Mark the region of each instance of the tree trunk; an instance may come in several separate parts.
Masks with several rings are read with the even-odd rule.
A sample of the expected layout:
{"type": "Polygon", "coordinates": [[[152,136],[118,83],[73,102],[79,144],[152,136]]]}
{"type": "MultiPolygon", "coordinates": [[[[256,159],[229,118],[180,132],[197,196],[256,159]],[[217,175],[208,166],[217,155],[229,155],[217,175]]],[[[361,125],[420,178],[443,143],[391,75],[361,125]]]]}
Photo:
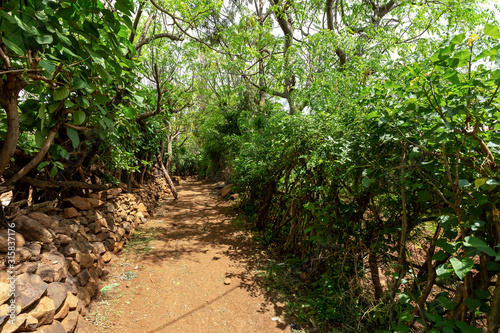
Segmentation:
{"type": "Polygon", "coordinates": [[[19,114],[17,108],[17,95],[12,95],[10,96],[5,96],[4,98],[0,98],[0,102],[2,106],[5,110],[7,115],[7,128],[6,139],[4,142],[0,151],[0,175],[2,175],[4,171],[15,151],[17,145],[19,133],[19,114]]]}
{"type": "Polygon", "coordinates": [[[175,199],[179,198],[178,197],[178,194],[172,181],[164,165],[162,159],[161,161],[160,156],[158,156],[157,159],[157,161],[169,186],[175,199]]]}
{"type": "Polygon", "coordinates": [[[167,155],[168,153],[166,164],[166,168],[169,174],[173,173],[172,172],[172,163],[173,145],[174,137],[171,135],[168,136],[167,149],[167,155]]]}

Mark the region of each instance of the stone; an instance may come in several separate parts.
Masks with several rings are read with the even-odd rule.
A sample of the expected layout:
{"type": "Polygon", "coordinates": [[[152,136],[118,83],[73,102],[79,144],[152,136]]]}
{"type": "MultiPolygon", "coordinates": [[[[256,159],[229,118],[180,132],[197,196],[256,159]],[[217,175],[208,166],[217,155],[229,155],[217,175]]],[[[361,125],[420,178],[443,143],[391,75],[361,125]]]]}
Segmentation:
{"type": "Polygon", "coordinates": [[[41,277],[43,281],[49,283],[54,282],[55,276],[55,271],[52,265],[49,265],[44,263],[40,263],[37,267],[37,269],[36,274],[41,277]]]}
{"type": "Polygon", "coordinates": [[[32,253],[33,255],[31,259],[32,261],[35,257],[36,260],[39,260],[41,252],[42,247],[41,244],[36,243],[32,243],[30,244],[26,244],[25,247],[29,249],[32,253]]]}
{"type": "Polygon", "coordinates": [[[94,282],[98,283],[99,281],[99,275],[96,268],[92,267],[92,268],[88,270],[91,278],[93,282],[94,282]]]}
{"type": "Polygon", "coordinates": [[[235,200],[239,198],[240,195],[237,193],[233,193],[235,194],[231,194],[230,197],[231,200],[235,200]]]}
{"type": "Polygon", "coordinates": [[[35,274],[37,270],[38,266],[38,262],[25,262],[15,267],[16,274],[21,274],[28,273],[35,274]]]}
{"type": "Polygon", "coordinates": [[[106,249],[103,243],[101,242],[94,242],[93,245],[94,249],[94,253],[98,255],[102,254],[102,253],[106,252],[106,249]]]}
{"type": "Polygon", "coordinates": [[[65,281],[66,286],[67,284],[68,289],[72,294],[76,295],[78,291],[77,286],[78,288],[78,282],[77,278],[72,276],[68,276],[65,281]]]}
{"type": "Polygon", "coordinates": [[[121,236],[122,239],[125,236],[126,232],[124,228],[117,228],[117,234],[121,236]]]}
{"type": "Polygon", "coordinates": [[[24,324],[24,328],[29,331],[32,331],[36,329],[39,325],[39,321],[35,318],[30,315],[28,315],[24,324]]]}
{"type": "Polygon", "coordinates": [[[109,202],[105,204],[105,211],[111,213],[115,212],[116,209],[114,204],[109,202]]]}
{"type": "Polygon", "coordinates": [[[105,247],[109,250],[107,251],[113,251],[115,246],[115,242],[114,239],[107,239],[104,243],[105,247]]]}
{"type": "Polygon", "coordinates": [[[46,325],[39,327],[37,331],[35,332],[42,333],[67,333],[63,325],[58,321],[54,321],[51,325],[46,325]]]}
{"type": "Polygon", "coordinates": [[[75,257],[78,251],[76,247],[73,242],[69,244],[62,249],[62,254],[67,257],[75,257]]]}
{"type": "Polygon", "coordinates": [[[32,256],[32,253],[28,248],[24,247],[19,247],[21,248],[16,248],[15,255],[15,265],[22,263],[29,260],[32,256]]]}
{"type": "Polygon", "coordinates": [[[67,275],[66,262],[66,258],[61,253],[57,252],[49,252],[47,253],[43,253],[41,257],[41,262],[47,264],[52,265],[54,269],[55,273],[54,280],[56,282],[60,281],[66,277],[67,275]]]}
{"type": "Polygon", "coordinates": [[[63,213],[63,217],[66,218],[73,218],[78,216],[78,214],[77,210],[73,207],[68,207],[70,208],[65,208],[63,213]]]}
{"type": "Polygon", "coordinates": [[[65,300],[69,289],[65,283],[59,282],[50,283],[47,289],[47,295],[54,303],[55,309],[57,310],[65,300]]]}
{"type": "Polygon", "coordinates": [[[40,212],[33,212],[28,215],[28,216],[33,219],[38,221],[39,222],[46,228],[51,228],[55,222],[58,222],[57,218],[53,216],[49,216],[44,213],[40,212]]]}
{"type": "MultiPolygon", "coordinates": [[[[56,312],[54,316],[54,319],[59,321],[65,318],[68,314],[70,310],[69,303],[67,299],[67,297],[60,307],[56,312]]],[[[69,293],[67,294],[71,295],[73,294],[69,293]]]]}
{"type": "Polygon", "coordinates": [[[44,283],[41,277],[37,275],[25,273],[18,276],[15,283],[17,292],[16,297],[16,305],[19,305],[21,308],[23,310],[32,304],[39,299],[45,292],[48,287],[47,283],[44,283]]]}
{"type": "Polygon", "coordinates": [[[90,280],[84,288],[87,290],[91,297],[92,297],[97,293],[98,289],[98,283],[91,281],[90,280]]]}
{"type": "Polygon", "coordinates": [[[54,303],[50,297],[44,296],[40,301],[35,308],[28,313],[30,315],[34,317],[38,320],[39,324],[40,325],[53,323],[56,307],[55,309],[54,303]]]}
{"type": "Polygon", "coordinates": [[[124,222],[122,225],[123,229],[128,233],[129,233],[131,228],[132,228],[132,224],[129,222],[124,222]]]}
{"type": "Polygon", "coordinates": [[[102,242],[106,240],[110,235],[110,233],[108,232],[102,232],[96,235],[96,236],[99,242],[102,242]]]}
{"type": "Polygon", "coordinates": [[[102,206],[104,203],[104,201],[102,201],[96,198],[84,198],[84,199],[89,207],[92,208],[94,208],[102,206]]]}
{"type": "Polygon", "coordinates": [[[119,252],[123,249],[124,243],[123,241],[119,241],[121,242],[117,242],[116,241],[115,246],[113,250],[113,254],[114,252],[115,254],[119,252]]]}
{"type": "Polygon", "coordinates": [[[65,319],[61,321],[61,323],[66,331],[67,333],[71,333],[74,332],[75,329],[79,318],[79,313],[76,311],[71,311],[66,317],[65,319]]]}
{"type": "Polygon", "coordinates": [[[65,302],[67,302],[69,307],[69,310],[74,310],[77,308],[79,299],[78,298],[78,297],[69,292],[68,291],[67,297],[65,302]]]}
{"type": "Polygon", "coordinates": [[[137,208],[137,211],[140,212],[147,212],[147,208],[145,207],[143,203],[140,203],[137,208]]]}
{"type": "Polygon", "coordinates": [[[24,314],[20,314],[15,317],[14,323],[12,323],[9,319],[3,327],[0,332],[3,333],[11,333],[17,331],[22,327],[26,320],[28,316],[28,314],[22,313],[24,314]]]}
{"type": "MultiPolygon", "coordinates": [[[[0,231],[0,252],[8,252],[9,242],[9,233],[7,229],[3,229],[1,230],[0,231]]],[[[10,234],[11,240],[10,239],[11,243],[14,239],[16,244],[15,243],[16,248],[21,247],[25,245],[25,240],[23,236],[23,235],[18,232],[15,232],[10,234]]]]}
{"type": "Polygon", "coordinates": [[[16,225],[15,229],[24,236],[25,240],[35,241],[39,241],[46,244],[49,244],[53,242],[53,238],[50,232],[39,222],[33,219],[22,215],[18,215],[12,222],[16,225]]]}
{"type": "Polygon", "coordinates": [[[68,245],[72,240],[72,238],[65,234],[58,234],[57,237],[62,245],[68,245]]]}
{"type": "Polygon", "coordinates": [[[9,295],[10,293],[10,286],[8,283],[0,282],[0,304],[2,304],[6,302],[11,296],[9,295]]]}
{"type": "Polygon", "coordinates": [[[81,211],[90,209],[91,207],[84,198],[83,198],[79,196],[75,196],[71,198],[70,197],[69,201],[73,207],[81,211]]]}
{"type": "Polygon", "coordinates": [[[81,271],[81,268],[79,264],[75,261],[71,261],[71,262],[68,268],[68,272],[72,275],[74,276],[78,275],[81,271]]]}
{"type": "Polygon", "coordinates": [[[89,269],[83,269],[79,275],[78,273],[77,279],[80,286],[84,286],[88,283],[90,278],[90,274],[88,270],[89,269]]]}
{"type": "Polygon", "coordinates": [[[77,295],[79,299],[80,299],[85,307],[89,305],[90,304],[91,296],[90,294],[84,287],[80,286],[78,288],[78,293],[77,295]]]}
{"type": "Polygon", "coordinates": [[[235,184],[230,184],[226,186],[221,189],[221,196],[224,197],[225,197],[232,193],[232,188],[234,185],[235,184]]]}
{"type": "Polygon", "coordinates": [[[227,285],[231,284],[231,279],[229,278],[225,278],[224,280],[224,284],[227,285]]]}
{"type": "Polygon", "coordinates": [[[93,258],[90,254],[79,252],[76,255],[75,259],[79,264],[82,268],[89,268],[93,266],[94,259],[93,258]]]}

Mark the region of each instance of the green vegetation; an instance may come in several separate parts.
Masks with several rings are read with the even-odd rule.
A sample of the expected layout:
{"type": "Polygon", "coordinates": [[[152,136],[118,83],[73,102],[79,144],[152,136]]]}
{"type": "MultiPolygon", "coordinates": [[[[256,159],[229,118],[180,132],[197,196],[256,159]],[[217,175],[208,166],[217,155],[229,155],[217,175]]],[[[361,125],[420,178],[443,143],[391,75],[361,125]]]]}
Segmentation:
{"type": "MultiPolygon", "coordinates": [[[[399,0],[213,1],[67,1],[31,0],[4,2],[0,14],[0,104],[5,112],[0,112],[0,194],[13,190],[15,203],[27,199],[32,188],[34,202],[57,199],[126,182],[129,189],[148,178],[156,166],[168,180],[172,173],[232,181],[240,193],[239,205],[265,245],[284,256],[283,265],[269,264],[264,279],[286,297],[289,311],[305,324],[312,323],[322,331],[355,332],[497,332],[500,327],[500,182],[498,162],[500,155],[500,30],[495,18],[500,9],[488,1],[452,0],[430,1],[399,0]]],[[[148,252],[148,235],[141,235],[132,241],[140,252],[148,252]]],[[[2,209],[2,217],[10,214],[9,207],[2,209]]]]}

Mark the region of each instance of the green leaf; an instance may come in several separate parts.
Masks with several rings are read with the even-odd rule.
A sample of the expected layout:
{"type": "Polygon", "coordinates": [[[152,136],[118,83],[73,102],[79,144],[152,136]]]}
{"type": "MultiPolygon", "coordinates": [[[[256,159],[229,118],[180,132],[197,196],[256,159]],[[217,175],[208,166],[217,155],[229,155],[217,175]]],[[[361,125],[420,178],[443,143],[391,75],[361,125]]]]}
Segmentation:
{"type": "Polygon", "coordinates": [[[460,179],[458,183],[459,187],[467,187],[471,185],[471,183],[466,179],[460,179]]]}
{"type": "Polygon", "coordinates": [[[38,111],[38,116],[41,120],[41,128],[43,129],[46,116],[45,112],[46,108],[45,104],[41,104],[41,105],[38,111]]]}
{"type": "Polygon", "coordinates": [[[85,120],[86,116],[84,111],[82,110],[76,110],[73,114],[73,124],[79,126],[77,125],[81,125],[85,120]]]}
{"type": "Polygon", "coordinates": [[[371,180],[369,177],[364,177],[362,181],[362,185],[365,187],[369,187],[370,186],[371,180]]]}
{"type": "Polygon", "coordinates": [[[498,27],[494,25],[487,23],[486,25],[485,23],[484,33],[494,39],[500,38],[500,31],[498,27]]]}
{"type": "Polygon", "coordinates": [[[56,165],[54,164],[51,169],[50,174],[51,178],[53,178],[57,175],[58,169],[56,165]]]}
{"type": "Polygon", "coordinates": [[[455,308],[457,304],[446,297],[444,296],[439,296],[436,300],[445,308],[449,310],[451,310],[455,308]]]}
{"type": "Polygon", "coordinates": [[[51,44],[53,41],[53,37],[50,35],[37,35],[39,36],[35,36],[35,39],[38,43],[43,45],[47,44],[51,44]]]}
{"type": "Polygon", "coordinates": [[[467,306],[470,311],[474,311],[481,306],[482,303],[481,300],[477,299],[467,298],[465,301],[466,306],[467,306]]]}
{"type": "Polygon", "coordinates": [[[454,58],[456,58],[460,60],[469,60],[471,55],[471,53],[467,50],[463,50],[458,52],[454,55],[454,58]]]}
{"type": "Polygon", "coordinates": [[[478,188],[485,184],[486,182],[486,178],[479,178],[477,179],[476,179],[474,183],[476,187],[477,188],[478,188]]]}
{"type": "Polygon", "coordinates": [[[16,55],[20,56],[24,56],[24,51],[18,46],[14,43],[5,38],[2,38],[1,41],[5,44],[7,48],[14,52],[16,55]]]}
{"type": "Polygon", "coordinates": [[[482,333],[483,331],[481,328],[475,327],[465,323],[461,321],[457,321],[455,324],[461,331],[463,333],[482,333]]]}
{"type": "Polygon", "coordinates": [[[52,75],[54,72],[56,67],[54,66],[52,62],[45,60],[41,60],[39,63],[48,73],[52,75]]]}
{"type": "Polygon", "coordinates": [[[497,254],[492,248],[488,246],[485,242],[478,238],[473,236],[466,236],[464,239],[464,246],[474,248],[476,248],[481,251],[489,255],[490,256],[496,256],[497,254]]]}
{"type": "Polygon", "coordinates": [[[75,148],[79,145],[80,141],[79,136],[76,130],[72,128],[67,128],[67,134],[70,139],[71,139],[73,146],[73,148],[75,148]]]}
{"type": "Polygon", "coordinates": [[[68,97],[70,92],[69,88],[67,86],[63,86],[59,88],[55,90],[54,90],[53,94],[54,100],[62,100],[68,97]]]}
{"type": "Polygon", "coordinates": [[[465,33],[463,33],[458,35],[457,35],[452,38],[454,39],[451,39],[450,44],[452,44],[454,45],[462,43],[465,38],[465,33]]]}
{"type": "Polygon", "coordinates": [[[450,261],[454,270],[458,277],[459,277],[462,281],[465,276],[472,268],[474,264],[473,260],[469,258],[464,258],[460,261],[459,259],[455,258],[451,258],[450,261]]]}
{"type": "Polygon", "coordinates": [[[500,185],[500,182],[499,182],[494,179],[489,178],[487,179],[486,180],[486,184],[489,185],[500,185]]]}
{"type": "Polygon", "coordinates": [[[51,163],[48,161],[44,161],[40,163],[39,163],[37,167],[37,170],[40,171],[46,166],[51,163]]]}

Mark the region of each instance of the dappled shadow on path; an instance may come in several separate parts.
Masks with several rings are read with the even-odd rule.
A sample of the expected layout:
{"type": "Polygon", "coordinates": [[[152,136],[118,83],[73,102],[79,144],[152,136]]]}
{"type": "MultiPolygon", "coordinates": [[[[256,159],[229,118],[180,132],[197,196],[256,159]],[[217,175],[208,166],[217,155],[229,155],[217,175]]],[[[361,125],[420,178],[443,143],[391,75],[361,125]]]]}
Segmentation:
{"type": "MultiPolygon", "coordinates": [[[[238,289],[244,290],[252,297],[264,296],[265,301],[261,303],[257,312],[267,314],[271,317],[282,316],[284,309],[274,294],[268,293],[262,288],[261,281],[256,274],[259,264],[262,260],[261,252],[252,238],[246,233],[232,223],[231,209],[230,204],[219,197],[211,184],[198,181],[189,181],[178,187],[179,199],[163,206],[158,209],[155,218],[147,223],[155,225],[146,228],[155,239],[153,250],[141,256],[141,262],[149,266],[155,266],[169,262],[190,262],[194,264],[204,264],[193,267],[207,267],[207,261],[214,263],[220,260],[230,260],[229,266],[236,268],[225,273],[225,277],[231,279],[235,286],[189,311],[163,323],[158,323],[159,327],[146,331],[150,333],[164,331],[170,326],[191,315],[226,297],[238,289]]],[[[286,330],[288,324],[277,320],[269,323],[277,329],[286,330]]],[[[209,274],[209,272],[199,272],[199,274],[209,274]]]]}

